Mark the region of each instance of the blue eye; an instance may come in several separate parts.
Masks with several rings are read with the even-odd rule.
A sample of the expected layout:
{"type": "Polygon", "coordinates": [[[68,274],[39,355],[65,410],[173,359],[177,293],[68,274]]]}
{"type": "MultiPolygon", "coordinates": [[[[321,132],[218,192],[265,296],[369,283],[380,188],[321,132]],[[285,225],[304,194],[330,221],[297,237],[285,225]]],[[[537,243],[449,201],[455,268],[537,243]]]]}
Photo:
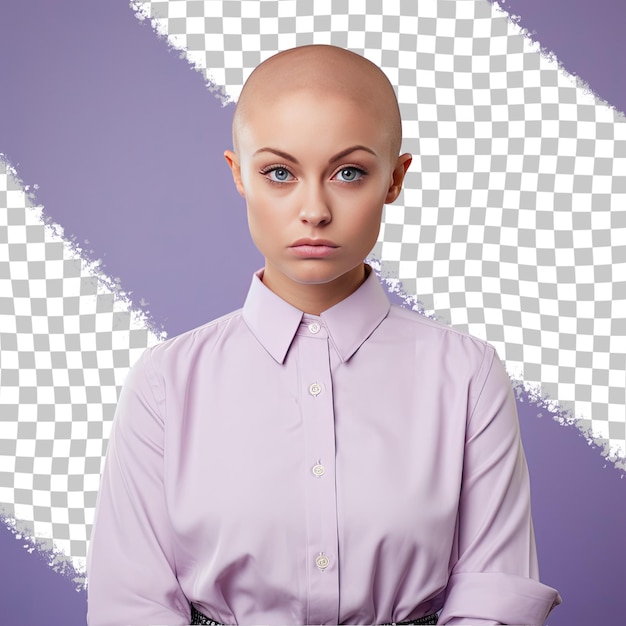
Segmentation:
{"type": "Polygon", "coordinates": [[[345,167],[338,171],[336,176],[340,181],[345,182],[353,182],[361,179],[366,173],[361,169],[356,167],[345,167]]]}
{"type": "Polygon", "coordinates": [[[284,167],[276,167],[265,172],[265,174],[271,181],[280,183],[287,182],[293,178],[292,174],[284,167]]]}

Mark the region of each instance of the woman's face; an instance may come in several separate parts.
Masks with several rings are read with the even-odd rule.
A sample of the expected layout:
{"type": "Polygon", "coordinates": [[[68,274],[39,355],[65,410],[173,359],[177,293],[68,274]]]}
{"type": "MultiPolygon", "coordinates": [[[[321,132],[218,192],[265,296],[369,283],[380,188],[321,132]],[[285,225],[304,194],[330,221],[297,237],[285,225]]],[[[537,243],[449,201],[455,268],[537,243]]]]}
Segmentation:
{"type": "Polygon", "coordinates": [[[363,276],[362,263],[376,241],[379,231],[383,204],[396,200],[411,155],[393,156],[386,125],[373,107],[360,106],[351,99],[337,95],[316,94],[313,89],[302,89],[252,108],[238,134],[238,154],[226,153],[238,189],[246,200],[250,232],[256,245],[266,259],[264,282],[278,294],[288,293],[296,286],[340,283],[351,284],[351,276],[363,276]]]}

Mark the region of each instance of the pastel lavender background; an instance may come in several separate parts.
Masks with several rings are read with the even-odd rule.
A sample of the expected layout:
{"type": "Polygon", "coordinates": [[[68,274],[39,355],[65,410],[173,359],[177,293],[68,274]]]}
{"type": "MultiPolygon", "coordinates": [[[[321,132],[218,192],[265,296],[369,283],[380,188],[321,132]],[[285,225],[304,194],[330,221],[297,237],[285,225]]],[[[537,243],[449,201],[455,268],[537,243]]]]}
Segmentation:
{"type": "MultiPolygon", "coordinates": [[[[0,146],[26,184],[39,184],[38,201],[46,206],[46,213],[104,264],[107,274],[119,277],[138,305],[143,298],[155,321],[173,335],[241,305],[252,271],[262,264],[246,233],[244,205],[233,189],[220,153],[230,144],[229,127],[233,108],[224,109],[205,87],[200,76],[134,17],[126,2],[3,0],[0,12],[0,146]]],[[[543,410],[521,397],[518,407],[533,483],[534,510],[543,581],[560,589],[565,602],[548,621],[551,626],[598,623],[622,623],[626,608],[623,579],[626,546],[622,536],[626,521],[626,481],[572,428],[561,427],[543,410]]],[[[576,2],[569,0],[511,0],[501,3],[512,12],[521,14],[521,23],[571,71],[580,75],[599,96],[626,111],[626,88],[620,78],[626,43],[618,28],[626,22],[626,4],[619,0],[576,2]]],[[[0,524],[0,623],[85,624],[86,596],[68,580],[52,572],[40,555],[27,553],[9,531],[0,524]]]]}

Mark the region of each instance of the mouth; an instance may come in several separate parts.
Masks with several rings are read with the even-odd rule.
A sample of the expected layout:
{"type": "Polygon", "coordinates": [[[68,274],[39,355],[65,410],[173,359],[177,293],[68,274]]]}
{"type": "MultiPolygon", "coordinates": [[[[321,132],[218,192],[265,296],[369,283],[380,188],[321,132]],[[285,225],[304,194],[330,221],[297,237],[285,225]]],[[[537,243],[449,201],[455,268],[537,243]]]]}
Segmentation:
{"type": "Polygon", "coordinates": [[[304,238],[298,240],[289,246],[289,250],[291,250],[293,254],[302,258],[324,258],[333,255],[339,247],[338,245],[333,242],[328,240],[304,238]]]}

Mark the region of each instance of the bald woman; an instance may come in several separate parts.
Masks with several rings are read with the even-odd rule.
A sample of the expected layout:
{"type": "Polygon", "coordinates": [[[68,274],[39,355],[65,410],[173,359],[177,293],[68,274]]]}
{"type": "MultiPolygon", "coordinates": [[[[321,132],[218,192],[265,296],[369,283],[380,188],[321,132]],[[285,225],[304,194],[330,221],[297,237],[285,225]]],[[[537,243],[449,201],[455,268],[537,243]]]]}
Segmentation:
{"type": "Polygon", "coordinates": [[[491,345],[391,304],[365,259],[377,239],[383,206],[397,199],[412,155],[400,153],[401,121],[393,87],[379,68],[356,54],[330,46],[309,46],[281,52],[260,65],[246,82],[234,116],[233,149],[224,152],[236,186],[246,203],[251,236],[264,258],[241,309],[147,350],[128,376],[118,404],[101,487],[88,560],[88,621],[91,626],[128,624],[541,624],[559,599],[557,592],[539,582],[532,526],[528,475],[509,378],[491,345]]]}

